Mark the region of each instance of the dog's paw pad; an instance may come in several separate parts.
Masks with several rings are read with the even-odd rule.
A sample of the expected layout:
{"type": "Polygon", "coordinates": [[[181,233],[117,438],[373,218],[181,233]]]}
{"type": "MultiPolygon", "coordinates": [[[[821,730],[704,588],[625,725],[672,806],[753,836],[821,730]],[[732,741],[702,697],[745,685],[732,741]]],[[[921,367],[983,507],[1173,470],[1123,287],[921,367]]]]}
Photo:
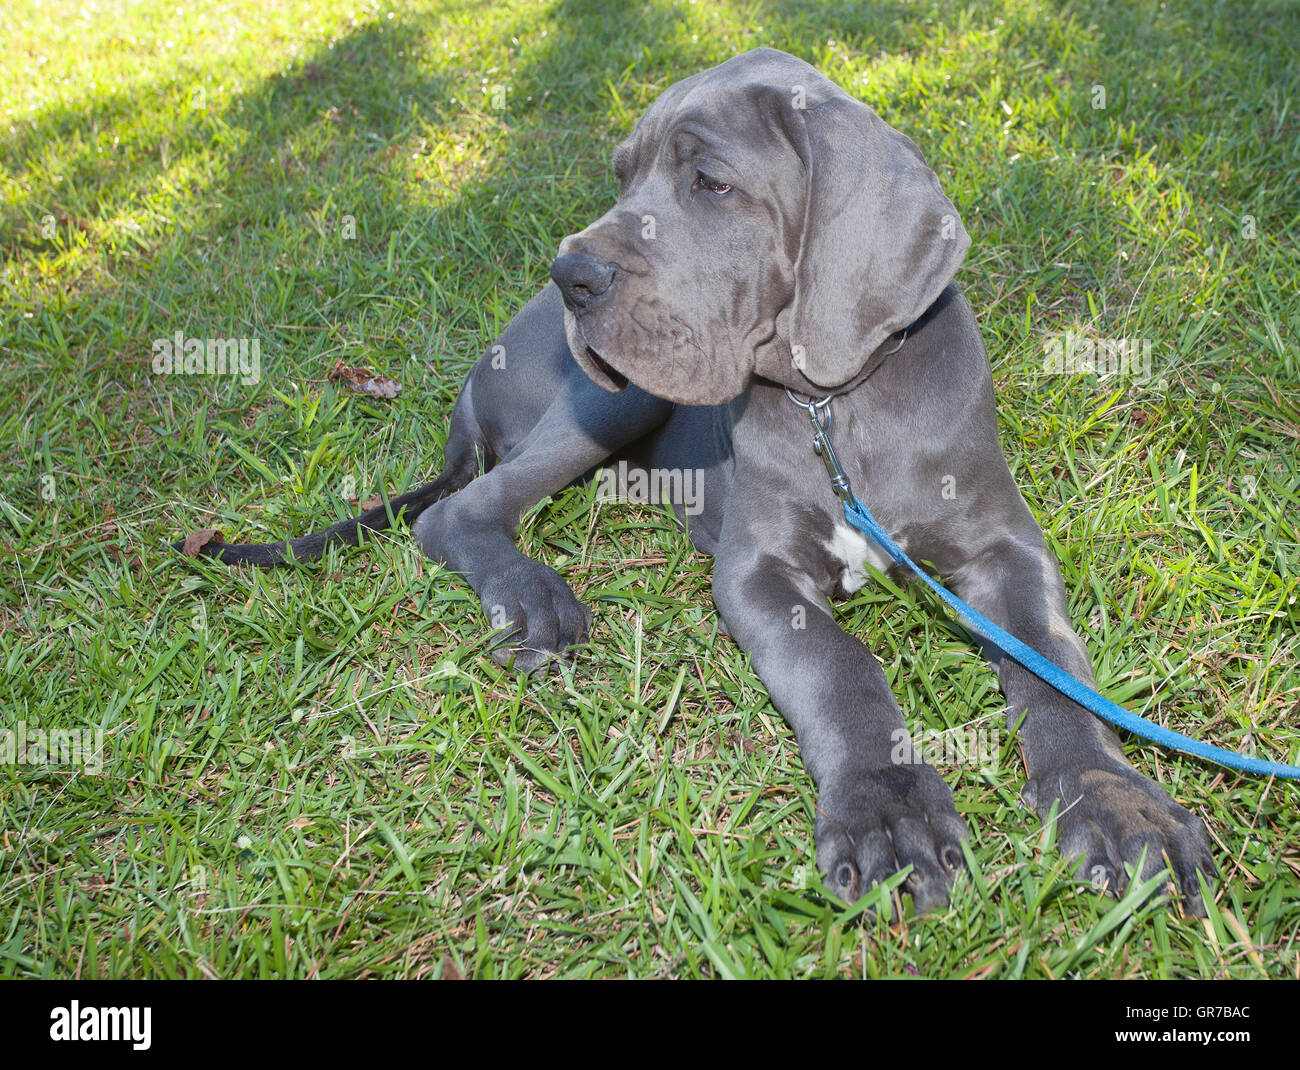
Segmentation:
{"type": "Polygon", "coordinates": [[[950,789],[931,767],[921,765],[863,772],[823,787],[816,828],[817,861],[831,890],[843,901],[853,902],[877,884],[910,867],[901,890],[911,896],[918,914],[941,909],[947,904],[953,879],[965,867],[961,841],[967,838],[967,827],[953,806],[950,789]]]}
{"type": "Polygon", "coordinates": [[[572,660],[572,648],[588,642],[592,623],[592,612],[580,603],[557,573],[545,565],[527,558],[517,563],[483,586],[479,599],[495,633],[491,657],[500,664],[522,673],[531,672],[556,659],[572,660]]]}
{"type": "Polygon", "coordinates": [[[1184,910],[1195,915],[1204,915],[1197,874],[1210,881],[1216,874],[1208,836],[1202,821],[1173,801],[1164,789],[1130,767],[1117,765],[1113,768],[1058,771],[1035,778],[1027,785],[1021,797],[1045,820],[1056,802],[1058,847],[1066,857],[1077,861],[1076,876],[1101,891],[1116,896],[1124,894],[1132,877],[1145,881],[1168,868],[1182,893],[1184,910]]]}

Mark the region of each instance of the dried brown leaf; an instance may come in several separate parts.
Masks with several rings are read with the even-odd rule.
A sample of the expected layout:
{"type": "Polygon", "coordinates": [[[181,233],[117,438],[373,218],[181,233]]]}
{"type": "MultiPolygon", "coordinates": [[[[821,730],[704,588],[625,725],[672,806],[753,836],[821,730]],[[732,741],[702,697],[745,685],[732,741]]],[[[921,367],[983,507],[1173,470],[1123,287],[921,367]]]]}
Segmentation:
{"type": "Polygon", "coordinates": [[[391,399],[395,398],[401,389],[401,384],[389,377],[378,375],[365,369],[345,365],[340,358],[329,372],[327,377],[330,382],[344,381],[353,391],[391,399]]]}
{"type": "Polygon", "coordinates": [[[181,548],[181,553],[189,558],[197,557],[205,546],[211,543],[224,543],[224,537],[221,532],[215,529],[200,529],[186,536],[181,548]]]}

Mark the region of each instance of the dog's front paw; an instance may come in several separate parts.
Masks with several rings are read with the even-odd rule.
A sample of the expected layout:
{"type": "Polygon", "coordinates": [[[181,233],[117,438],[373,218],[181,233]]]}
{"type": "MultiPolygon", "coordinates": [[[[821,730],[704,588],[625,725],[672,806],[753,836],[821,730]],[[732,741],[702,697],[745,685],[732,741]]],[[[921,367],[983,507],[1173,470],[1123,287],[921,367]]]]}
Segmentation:
{"type": "Polygon", "coordinates": [[[589,637],[592,620],[591,610],[581,604],[558,574],[551,568],[524,557],[484,584],[480,592],[481,603],[496,634],[491,655],[499,664],[523,673],[530,672],[556,657],[572,658],[571,647],[586,643],[589,637]]]}
{"type": "Polygon", "coordinates": [[[1216,873],[1207,832],[1201,820],[1174,802],[1162,787],[1130,767],[1119,765],[1103,768],[1053,770],[1028,780],[1021,799],[1041,818],[1046,819],[1054,802],[1059,801],[1057,843],[1063,854],[1079,861],[1076,875],[1113,894],[1120,895],[1129,882],[1125,864],[1135,870],[1145,848],[1146,853],[1139,879],[1148,879],[1167,866],[1177,881],[1187,913],[1205,914],[1197,880],[1198,871],[1210,880],[1216,873]]]}
{"type": "Polygon", "coordinates": [[[817,862],[830,888],[844,901],[852,902],[875,885],[910,865],[912,869],[902,888],[912,896],[917,913],[941,908],[947,904],[952,879],[965,866],[960,842],[968,837],[967,826],[954,807],[951,790],[934,769],[921,763],[861,771],[822,785],[815,831],[817,862]]]}

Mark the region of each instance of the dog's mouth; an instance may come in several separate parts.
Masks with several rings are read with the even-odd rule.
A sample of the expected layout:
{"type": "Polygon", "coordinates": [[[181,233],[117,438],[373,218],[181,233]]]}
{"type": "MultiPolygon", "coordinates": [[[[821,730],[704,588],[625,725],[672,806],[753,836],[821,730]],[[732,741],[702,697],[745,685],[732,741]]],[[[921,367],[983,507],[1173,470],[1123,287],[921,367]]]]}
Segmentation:
{"type": "Polygon", "coordinates": [[[573,311],[565,308],[565,331],[570,350],[578,364],[589,378],[602,389],[615,393],[624,390],[629,384],[629,379],[591,346],[573,311]]]}
{"type": "Polygon", "coordinates": [[[585,348],[586,356],[591,363],[608,381],[615,391],[620,391],[627,387],[629,381],[626,376],[616,370],[593,349],[588,344],[585,348]]]}

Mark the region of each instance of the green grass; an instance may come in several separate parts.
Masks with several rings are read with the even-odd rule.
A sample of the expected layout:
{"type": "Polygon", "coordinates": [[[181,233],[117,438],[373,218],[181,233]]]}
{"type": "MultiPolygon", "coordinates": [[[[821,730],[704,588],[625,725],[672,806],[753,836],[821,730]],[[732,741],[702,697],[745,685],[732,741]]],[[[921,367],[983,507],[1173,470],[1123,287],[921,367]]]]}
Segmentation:
{"type": "MultiPolygon", "coordinates": [[[[517,680],[484,657],[488,628],[469,589],[423,561],[403,529],[304,572],[257,573],[177,560],[166,543],[200,526],[246,541],[305,532],[438,471],[450,407],[468,365],[544,280],[557,242],[602,212],[615,191],[608,152],[663,87],[753,45],[794,51],[858,94],[921,145],[974,237],[960,280],[980,318],[994,365],[1005,449],[1056,553],[1104,690],[1150,717],[1223,746],[1295,762],[1300,738],[1298,472],[1297,64],[1300,12],[1289,2],[965,2],[608,4],[580,2],[329,4],[17,3],[3,14],[0,383],[0,700],[6,724],[103,729],[106,766],[98,777],[68,766],[0,765],[0,975],[86,977],[617,976],[1300,977],[1300,827],[1295,786],[1237,777],[1144,745],[1130,755],[1209,825],[1223,876],[1206,924],[1152,902],[1104,900],[1070,879],[1047,830],[1017,805],[1024,774],[1009,736],[996,764],[941,768],[972,828],[971,870],[943,915],[890,919],[829,900],[812,865],[812,790],[788,731],[740,651],[716,629],[708,564],[658,511],[603,505],[574,488],[527,515],[523,549],[557,567],[596,613],[595,642],[564,678],[517,680]],[[175,334],[260,339],[262,381],[153,375],[151,343],[175,334]],[[1044,347],[1065,333],[1152,340],[1153,380],[1043,375],[1044,347]],[[398,401],[367,399],[324,381],[339,357],[402,381],[398,401]]],[[[914,730],[999,721],[995,677],[923,593],[874,584],[841,608],[843,622],[879,654],[914,730]]]]}

